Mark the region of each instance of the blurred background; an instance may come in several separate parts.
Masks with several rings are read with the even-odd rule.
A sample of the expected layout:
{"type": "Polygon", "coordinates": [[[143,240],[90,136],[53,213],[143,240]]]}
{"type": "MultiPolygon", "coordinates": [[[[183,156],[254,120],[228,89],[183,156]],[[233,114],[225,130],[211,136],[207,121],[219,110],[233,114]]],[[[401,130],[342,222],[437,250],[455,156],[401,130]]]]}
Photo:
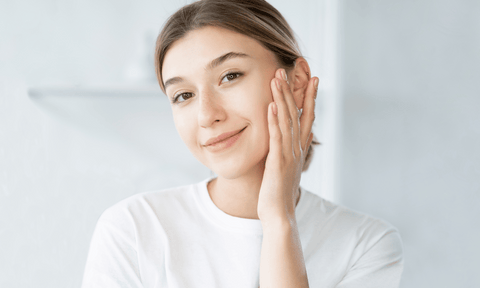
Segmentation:
{"type": "MultiPolygon", "coordinates": [[[[313,73],[321,78],[315,132],[322,145],[318,147],[311,168],[302,178],[302,186],[322,197],[389,222],[399,229],[403,239],[405,264],[401,287],[480,287],[480,224],[480,48],[480,0],[419,0],[413,1],[347,0],[270,0],[293,27],[313,73]]],[[[106,208],[135,193],[194,183],[212,174],[192,157],[175,130],[168,101],[156,84],[152,63],[154,39],[168,16],[189,1],[143,0],[31,1],[0,0],[0,287],[80,287],[90,239],[97,219],[106,208]]]]}

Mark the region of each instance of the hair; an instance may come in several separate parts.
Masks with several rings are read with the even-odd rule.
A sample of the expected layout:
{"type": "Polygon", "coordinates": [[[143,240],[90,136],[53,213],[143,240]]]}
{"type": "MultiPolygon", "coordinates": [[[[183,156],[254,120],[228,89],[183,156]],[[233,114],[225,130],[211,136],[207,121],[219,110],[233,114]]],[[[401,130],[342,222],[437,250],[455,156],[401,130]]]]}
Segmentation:
{"type": "MultiPolygon", "coordinates": [[[[295,67],[295,60],[302,56],[292,29],[278,10],[264,0],[202,0],[182,7],[167,20],[157,39],[155,53],[155,68],[158,81],[163,92],[165,92],[162,74],[162,69],[165,56],[172,44],[185,36],[188,32],[208,26],[212,26],[227,29],[251,37],[273,53],[279,66],[289,71],[295,67]]],[[[306,157],[302,171],[307,171],[313,156],[313,146],[320,144],[314,136],[312,143],[308,149],[306,157]]]]}

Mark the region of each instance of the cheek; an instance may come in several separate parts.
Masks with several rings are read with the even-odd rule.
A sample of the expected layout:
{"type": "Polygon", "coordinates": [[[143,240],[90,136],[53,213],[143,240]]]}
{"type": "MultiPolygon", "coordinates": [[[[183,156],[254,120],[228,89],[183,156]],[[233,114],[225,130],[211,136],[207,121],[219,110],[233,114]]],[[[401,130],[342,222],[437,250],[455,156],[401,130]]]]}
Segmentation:
{"type": "Polygon", "coordinates": [[[257,125],[262,131],[264,133],[268,133],[268,104],[271,102],[268,102],[264,103],[258,103],[258,104],[255,109],[252,109],[253,116],[257,125]]]}
{"type": "Polygon", "coordinates": [[[269,81],[263,81],[257,85],[258,88],[254,91],[252,91],[253,98],[251,102],[250,109],[252,110],[252,114],[265,132],[268,132],[268,105],[273,101],[272,92],[270,88],[269,81]]]}
{"type": "Polygon", "coordinates": [[[248,113],[248,119],[252,122],[254,130],[253,131],[256,140],[255,143],[256,151],[261,154],[265,153],[266,148],[268,150],[269,137],[268,126],[268,106],[273,100],[269,84],[269,81],[259,81],[254,85],[250,85],[244,96],[246,101],[237,104],[243,106],[242,110],[248,113]]]}
{"type": "Polygon", "coordinates": [[[190,119],[192,118],[189,113],[179,113],[174,111],[173,114],[174,121],[176,129],[179,134],[179,135],[182,140],[192,152],[195,152],[191,149],[196,146],[196,140],[193,136],[195,135],[194,130],[195,130],[194,119],[190,119]]]}
{"type": "Polygon", "coordinates": [[[267,116],[268,107],[269,103],[273,101],[272,90],[271,92],[270,83],[271,79],[267,79],[265,75],[259,74],[261,75],[255,75],[251,77],[252,81],[246,82],[240,89],[242,96],[237,98],[241,101],[235,105],[240,105],[248,107],[249,110],[255,110],[255,114],[260,113],[265,116],[265,120],[267,116]]]}

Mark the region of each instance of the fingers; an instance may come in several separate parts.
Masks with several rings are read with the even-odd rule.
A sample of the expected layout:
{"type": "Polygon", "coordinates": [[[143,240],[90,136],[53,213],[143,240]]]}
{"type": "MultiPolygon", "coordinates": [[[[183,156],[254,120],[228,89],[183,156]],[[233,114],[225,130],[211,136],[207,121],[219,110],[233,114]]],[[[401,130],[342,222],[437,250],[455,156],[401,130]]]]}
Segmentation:
{"type": "Polygon", "coordinates": [[[281,80],[277,78],[272,79],[272,83],[271,87],[274,100],[277,106],[277,110],[278,124],[281,131],[282,137],[282,143],[283,147],[290,149],[290,151],[286,151],[285,155],[290,155],[294,153],[292,140],[293,136],[292,124],[293,122],[291,118],[289,109],[287,104],[285,100],[285,96],[283,90],[281,80]]]}
{"type": "Polygon", "coordinates": [[[315,100],[317,92],[318,82],[318,77],[313,77],[309,82],[305,93],[303,105],[303,110],[302,114],[300,118],[300,137],[302,145],[302,150],[308,149],[308,141],[310,136],[313,123],[315,119],[315,100]]]}
{"type": "Polygon", "coordinates": [[[313,140],[313,133],[310,133],[309,137],[307,141],[307,143],[305,147],[305,151],[307,151],[311,144],[313,140]]]}
{"type": "MultiPolygon", "coordinates": [[[[294,122],[296,120],[298,121],[300,113],[298,108],[297,108],[295,100],[289,86],[288,81],[285,70],[283,69],[279,69],[278,71],[277,69],[276,77],[285,81],[281,81],[283,94],[284,94],[285,101],[289,110],[291,118],[294,122]]],[[[294,130],[297,130],[297,131],[294,131],[294,135],[296,138],[298,132],[297,126],[298,125],[293,125],[294,130]]],[[[295,124],[299,124],[297,123],[292,123],[295,124]]]]}
{"type": "Polygon", "coordinates": [[[296,157],[301,153],[300,149],[301,143],[300,145],[299,129],[300,131],[299,122],[299,111],[295,103],[295,100],[293,96],[289,86],[287,82],[287,78],[286,73],[284,69],[278,69],[275,75],[279,80],[280,85],[279,92],[283,97],[285,113],[287,116],[283,122],[281,117],[280,119],[279,117],[280,123],[285,122],[285,130],[281,129],[290,135],[285,140],[285,144],[292,147],[292,151],[296,157]]]}
{"type": "Polygon", "coordinates": [[[278,116],[278,108],[275,102],[271,102],[268,107],[268,119],[269,139],[269,156],[272,155],[272,160],[269,159],[269,161],[273,161],[281,159],[282,155],[282,133],[279,126],[278,116]]]}
{"type": "Polygon", "coordinates": [[[283,69],[278,69],[272,82],[272,89],[274,101],[277,105],[277,115],[278,127],[281,135],[283,147],[291,147],[294,156],[299,156],[302,151],[306,151],[312,140],[311,131],[315,117],[315,101],[318,83],[318,77],[314,77],[309,80],[303,99],[303,108],[301,114],[296,106],[294,97],[282,73],[283,69]]]}

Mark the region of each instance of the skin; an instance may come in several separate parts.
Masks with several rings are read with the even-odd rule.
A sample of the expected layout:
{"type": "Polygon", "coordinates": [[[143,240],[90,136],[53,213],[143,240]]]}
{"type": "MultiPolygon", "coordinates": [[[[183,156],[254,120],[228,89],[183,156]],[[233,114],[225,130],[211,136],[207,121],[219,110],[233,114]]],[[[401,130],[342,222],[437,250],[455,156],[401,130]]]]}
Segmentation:
{"type": "Polygon", "coordinates": [[[211,198],[218,208],[230,215],[243,218],[260,219],[264,230],[260,271],[261,287],[309,287],[295,219],[295,207],[299,198],[299,183],[307,149],[312,141],[311,127],[313,123],[317,78],[310,78],[309,66],[303,58],[297,59],[295,68],[287,72],[288,83],[282,75],[283,70],[278,64],[273,53],[250,37],[218,27],[205,27],[190,32],[173,44],[166,54],[162,72],[165,83],[172,78],[179,76],[182,80],[166,87],[167,96],[178,101],[171,104],[175,124],[180,136],[195,157],[219,176],[206,186],[211,198]],[[246,128],[234,145],[214,154],[204,146],[207,140],[223,133],[237,130],[246,128]],[[241,53],[249,56],[230,58],[213,69],[207,68],[211,61],[229,52],[241,53]],[[241,72],[225,77],[228,72],[241,72]],[[300,117],[299,108],[304,109],[300,117]]]}

